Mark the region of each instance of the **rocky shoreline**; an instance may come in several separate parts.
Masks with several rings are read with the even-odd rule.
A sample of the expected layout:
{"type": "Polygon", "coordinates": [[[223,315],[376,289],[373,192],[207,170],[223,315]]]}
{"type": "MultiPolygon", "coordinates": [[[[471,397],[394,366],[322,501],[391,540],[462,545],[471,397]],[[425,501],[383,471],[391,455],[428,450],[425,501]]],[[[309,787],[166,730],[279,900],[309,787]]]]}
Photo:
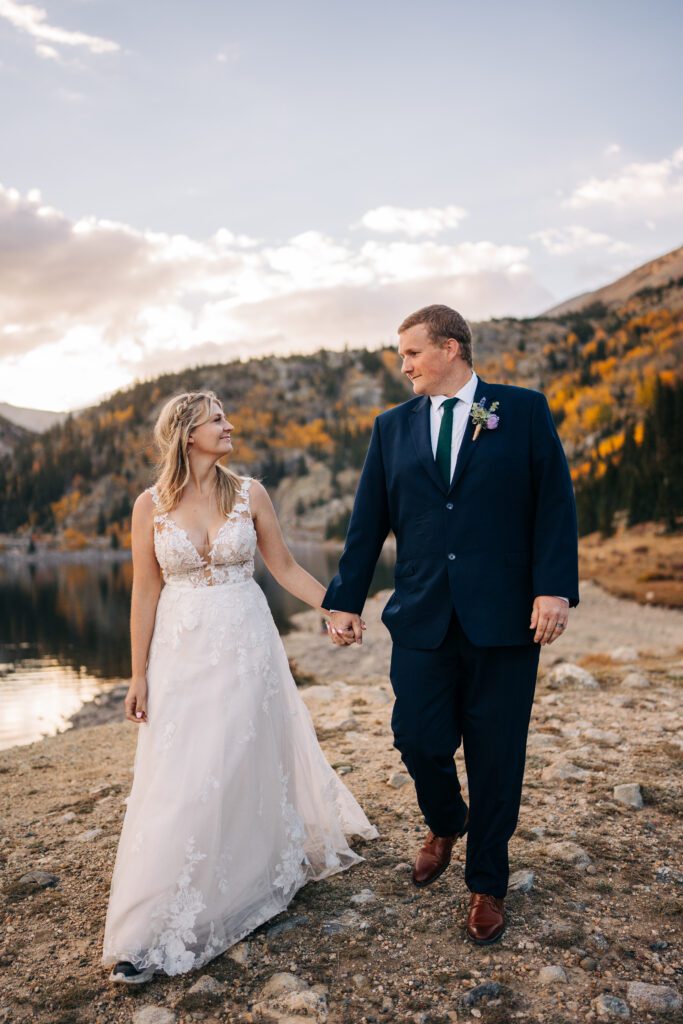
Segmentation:
{"type": "MultiPolygon", "coordinates": [[[[524,793],[518,828],[512,841],[508,931],[498,945],[484,949],[468,945],[462,929],[468,897],[463,880],[464,847],[458,844],[451,869],[428,890],[415,890],[409,882],[410,862],[424,832],[412,785],[390,740],[392,696],[387,677],[389,643],[378,617],[386,595],[377,595],[366,607],[368,629],[362,648],[335,650],[320,633],[318,615],[304,612],[284,643],[302,686],[325,753],[381,832],[378,841],[356,844],[366,861],[352,870],[304,888],[284,913],[195,975],[159,979],[136,993],[110,986],[99,963],[108,885],[131,774],[136,729],[119,718],[123,684],[83,708],[68,732],[0,753],[0,785],[4,799],[0,853],[3,917],[0,941],[0,1022],[180,1024],[265,1021],[283,1024],[374,1024],[391,1021],[437,1024],[474,1018],[499,1024],[514,1020],[561,1024],[585,1021],[669,1022],[681,1019],[683,976],[680,942],[683,901],[679,820],[681,805],[683,638],[681,613],[623,602],[586,583],[566,636],[544,651],[529,739],[524,793]]],[[[463,783],[466,778],[461,749],[456,756],[463,783]]]]}

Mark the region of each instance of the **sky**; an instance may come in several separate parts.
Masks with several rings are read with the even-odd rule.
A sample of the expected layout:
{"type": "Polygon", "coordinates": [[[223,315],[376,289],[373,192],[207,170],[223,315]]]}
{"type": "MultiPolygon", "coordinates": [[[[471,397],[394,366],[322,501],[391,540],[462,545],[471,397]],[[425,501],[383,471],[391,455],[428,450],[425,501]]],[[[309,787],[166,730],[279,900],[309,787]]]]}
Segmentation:
{"type": "Polygon", "coordinates": [[[395,344],[397,324],[419,306],[442,301],[472,320],[537,314],[573,295],[599,287],[683,242],[683,124],[681,120],[683,4],[661,0],[576,0],[572,4],[381,0],[259,2],[150,0],[47,0],[40,4],[0,0],[0,402],[58,411],[83,407],[134,381],[199,364],[318,349],[395,344]]]}

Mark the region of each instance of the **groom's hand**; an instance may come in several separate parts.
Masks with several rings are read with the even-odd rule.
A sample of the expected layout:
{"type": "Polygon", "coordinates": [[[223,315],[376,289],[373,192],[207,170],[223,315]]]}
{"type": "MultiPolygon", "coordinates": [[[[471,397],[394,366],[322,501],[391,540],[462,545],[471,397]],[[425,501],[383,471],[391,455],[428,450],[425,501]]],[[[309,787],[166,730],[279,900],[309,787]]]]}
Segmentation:
{"type": "Polygon", "coordinates": [[[328,630],[333,643],[338,646],[343,646],[355,643],[362,644],[362,632],[366,627],[360,616],[356,614],[339,611],[331,611],[328,623],[328,630]]]}
{"type": "Polygon", "coordinates": [[[533,641],[543,645],[552,643],[565,631],[569,616],[569,608],[568,603],[559,597],[547,596],[537,596],[534,600],[530,624],[530,628],[536,630],[533,641]]]}

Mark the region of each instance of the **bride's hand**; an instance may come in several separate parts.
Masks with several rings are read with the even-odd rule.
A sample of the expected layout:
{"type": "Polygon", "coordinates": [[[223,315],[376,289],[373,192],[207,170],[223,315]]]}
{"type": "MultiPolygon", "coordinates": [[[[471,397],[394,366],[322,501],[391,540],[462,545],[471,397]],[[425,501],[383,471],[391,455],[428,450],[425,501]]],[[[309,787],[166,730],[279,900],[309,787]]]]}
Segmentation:
{"type": "Polygon", "coordinates": [[[147,683],[145,678],[139,679],[133,678],[130,683],[128,691],[124,701],[125,715],[126,719],[138,725],[147,721],[147,683]]]}

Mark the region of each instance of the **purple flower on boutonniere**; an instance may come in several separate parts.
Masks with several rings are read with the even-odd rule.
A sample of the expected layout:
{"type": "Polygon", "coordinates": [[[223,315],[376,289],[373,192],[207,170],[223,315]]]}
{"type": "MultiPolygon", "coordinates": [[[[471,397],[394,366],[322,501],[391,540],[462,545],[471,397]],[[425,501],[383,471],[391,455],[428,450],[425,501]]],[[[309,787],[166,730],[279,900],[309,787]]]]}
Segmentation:
{"type": "Polygon", "coordinates": [[[496,401],[492,403],[489,409],[486,408],[486,398],[482,397],[480,401],[472,405],[471,412],[471,420],[475,427],[473,436],[473,440],[477,440],[482,428],[492,430],[497,428],[499,424],[499,417],[495,412],[500,403],[496,401]]]}

